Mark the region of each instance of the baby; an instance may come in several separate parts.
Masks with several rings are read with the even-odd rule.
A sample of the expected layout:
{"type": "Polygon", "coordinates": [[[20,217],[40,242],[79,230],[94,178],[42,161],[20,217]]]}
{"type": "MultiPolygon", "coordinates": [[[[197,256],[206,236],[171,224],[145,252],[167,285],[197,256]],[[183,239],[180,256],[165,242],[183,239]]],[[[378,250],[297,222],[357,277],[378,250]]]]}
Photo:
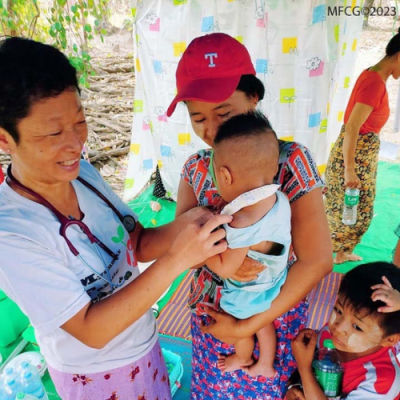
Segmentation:
{"type": "MultiPolygon", "coordinates": [[[[287,275],[287,264],[291,240],[291,214],[289,202],[283,193],[278,191],[279,185],[272,184],[278,169],[279,149],[278,140],[267,119],[261,113],[250,113],[232,117],[220,126],[215,140],[209,169],[221,197],[227,204],[221,213],[233,215],[233,221],[228,225],[224,225],[228,247],[227,251],[206,261],[207,266],[224,280],[220,305],[224,311],[239,319],[245,319],[267,310],[279,293],[287,275]],[[241,266],[247,256],[266,266],[255,281],[248,282],[239,282],[231,278],[241,266]]],[[[274,325],[270,324],[256,333],[260,349],[259,362],[253,360],[254,337],[243,339],[235,343],[235,354],[220,357],[218,365],[221,370],[227,372],[242,368],[251,376],[262,375],[271,379],[275,374],[274,363],[276,348],[276,336],[274,325]]]]}

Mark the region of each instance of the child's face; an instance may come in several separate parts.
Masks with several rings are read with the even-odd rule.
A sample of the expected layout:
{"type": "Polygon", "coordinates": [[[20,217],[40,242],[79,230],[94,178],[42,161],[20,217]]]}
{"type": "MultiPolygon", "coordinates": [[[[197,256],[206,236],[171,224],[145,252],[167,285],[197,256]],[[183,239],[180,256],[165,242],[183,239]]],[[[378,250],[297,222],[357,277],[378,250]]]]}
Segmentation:
{"type": "Polygon", "coordinates": [[[378,324],[378,319],[373,315],[366,315],[362,311],[357,314],[349,304],[345,305],[343,296],[339,296],[332,311],[329,322],[329,329],[331,333],[333,342],[336,348],[340,351],[351,353],[355,353],[360,356],[369,354],[375,352],[381,346],[385,336],[383,331],[378,324]]]}

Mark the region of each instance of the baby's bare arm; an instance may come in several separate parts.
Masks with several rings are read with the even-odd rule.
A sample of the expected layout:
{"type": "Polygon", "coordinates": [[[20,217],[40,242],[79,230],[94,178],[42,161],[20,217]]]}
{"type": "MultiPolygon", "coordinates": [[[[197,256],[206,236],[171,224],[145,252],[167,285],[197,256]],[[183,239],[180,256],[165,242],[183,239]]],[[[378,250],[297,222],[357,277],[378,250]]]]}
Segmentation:
{"type": "Polygon", "coordinates": [[[228,248],[225,252],[207,259],[205,263],[210,269],[223,279],[227,279],[233,276],[243,263],[249,249],[249,247],[243,247],[245,248],[232,249],[228,248]]]}

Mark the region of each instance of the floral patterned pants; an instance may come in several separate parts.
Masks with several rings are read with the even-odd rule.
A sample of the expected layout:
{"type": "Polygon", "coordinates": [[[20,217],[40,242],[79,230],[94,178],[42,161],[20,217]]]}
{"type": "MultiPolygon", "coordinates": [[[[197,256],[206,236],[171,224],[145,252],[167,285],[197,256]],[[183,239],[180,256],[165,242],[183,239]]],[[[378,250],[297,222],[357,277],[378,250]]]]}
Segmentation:
{"type": "MultiPolygon", "coordinates": [[[[219,341],[209,334],[203,334],[200,329],[202,323],[209,324],[211,318],[204,316],[199,316],[192,314],[191,320],[192,342],[192,365],[191,400],[282,400],[286,392],[287,382],[297,366],[291,350],[291,342],[306,325],[308,304],[306,301],[302,301],[296,306],[274,322],[277,338],[277,346],[274,366],[277,372],[273,379],[269,379],[263,376],[251,377],[241,370],[222,374],[216,364],[221,353],[227,355],[234,353],[234,348],[228,344],[219,341]]],[[[254,356],[258,358],[258,345],[256,347],[254,356]]]]}
{"type": "Polygon", "coordinates": [[[55,370],[49,366],[49,371],[59,396],[64,400],[171,400],[171,393],[169,383],[169,378],[166,365],[164,361],[159,343],[157,342],[151,351],[139,360],[129,365],[100,373],[78,374],[63,373],[55,370]]]}
{"type": "Polygon", "coordinates": [[[355,225],[344,225],[342,222],[342,216],[344,200],[344,175],[343,142],[345,129],[345,125],[343,125],[339,136],[330,154],[325,174],[326,187],[325,198],[325,205],[330,228],[333,247],[335,253],[341,250],[348,252],[352,252],[356,245],[360,242],[363,235],[369,227],[373,216],[373,204],[375,199],[378,158],[380,144],[380,140],[378,135],[372,132],[358,136],[355,158],[356,172],[361,182],[360,197],[357,214],[357,221],[355,225]]]}

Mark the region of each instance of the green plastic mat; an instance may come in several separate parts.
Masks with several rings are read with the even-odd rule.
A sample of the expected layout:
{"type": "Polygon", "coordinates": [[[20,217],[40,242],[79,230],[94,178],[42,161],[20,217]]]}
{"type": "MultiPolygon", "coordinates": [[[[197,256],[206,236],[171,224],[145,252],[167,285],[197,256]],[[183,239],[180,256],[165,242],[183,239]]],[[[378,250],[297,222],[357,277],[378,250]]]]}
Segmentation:
{"type": "Polygon", "coordinates": [[[177,354],[181,357],[182,362],[183,366],[183,375],[181,381],[180,380],[181,386],[177,391],[176,394],[173,398],[173,400],[188,400],[190,397],[191,373],[192,371],[191,365],[192,355],[192,349],[191,342],[180,338],[161,334],[159,335],[161,347],[177,354]]]}
{"type": "MultiPolygon", "coordinates": [[[[138,216],[140,223],[146,228],[161,226],[174,220],[176,208],[176,202],[157,198],[153,194],[154,185],[151,185],[138,197],[128,203],[128,205],[138,216]],[[151,202],[158,202],[162,209],[158,212],[152,211],[151,206],[151,202]]],[[[157,303],[159,313],[168,302],[174,294],[176,289],[187,274],[186,270],[174,280],[168,291],[157,303]]]]}
{"type": "Polygon", "coordinates": [[[17,304],[7,297],[4,292],[0,291],[0,347],[3,348],[7,347],[14,342],[29,324],[29,320],[26,316],[20,309],[17,304]]]}
{"type": "Polygon", "coordinates": [[[348,262],[334,267],[335,272],[345,273],[361,263],[376,261],[391,261],[393,250],[397,242],[397,238],[393,232],[400,222],[400,164],[385,162],[379,162],[378,167],[376,199],[374,205],[374,216],[370,227],[363,237],[361,242],[355,249],[355,253],[363,258],[363,262],[348,262]]]}
{"type": "Polygon", "coordinates": [[[46,390],[49,400],[62,400],[60,396],[58,395],[53,382],[47,370],[46,372],[42,379],[42,382],[46,390]]]}
{"type": "Polygon", "coordinates": [[[140,196],[129,202],[128,201],[128,206],[137,214],[140,222],[145,228],[160,226],[170,222],[174,219],[176,208],[176,202],[157,198],[153,194],[154,185],[150,185],[140,196]],[[152,211],[151,206],[152,201],[160,204],[161,208],[159,212],[152,211]]]}

